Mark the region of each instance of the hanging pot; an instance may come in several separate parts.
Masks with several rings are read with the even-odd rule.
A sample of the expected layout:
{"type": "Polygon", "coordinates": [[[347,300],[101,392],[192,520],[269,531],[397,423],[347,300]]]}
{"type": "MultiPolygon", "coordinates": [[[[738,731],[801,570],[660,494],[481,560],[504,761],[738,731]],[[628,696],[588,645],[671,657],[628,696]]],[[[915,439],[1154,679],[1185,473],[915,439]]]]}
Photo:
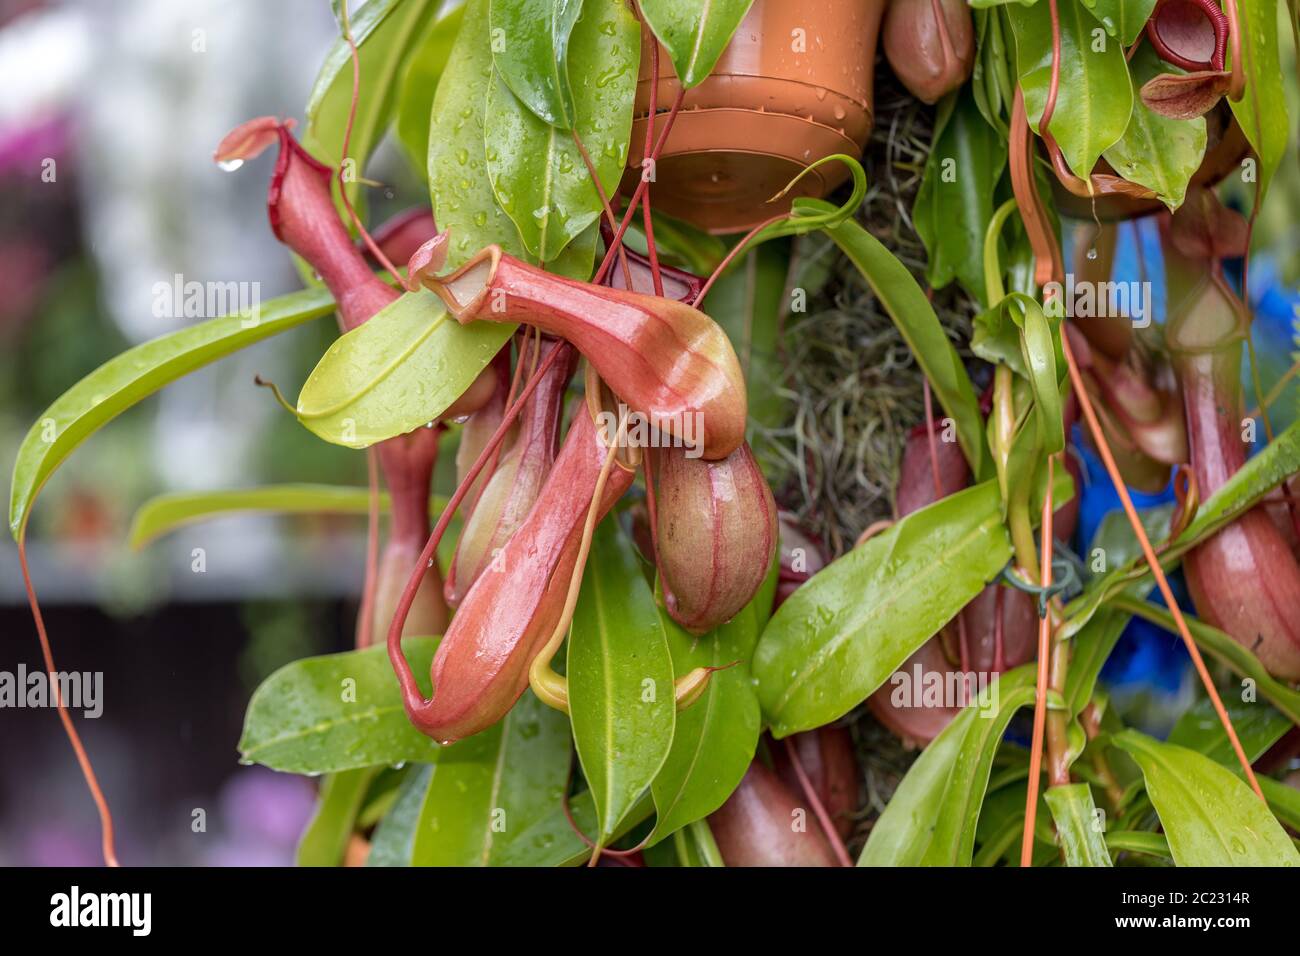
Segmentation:
{"type": "MultiPolygon", "coordinates": [[[[877,36],[886,0],[841,0],[835,3],[802,4],[784,0],[755,0],[708,78],[687,92],[652,175],[653,206],[713,233],[740,232],[787,210],[797,196],[825,196],[850,175],[844,165],[831,162],[807,174],[781,201],[767,202],[810,164],[835,153],[860,156],[872,126],[872,85],[877,36]]],[[[652,83],[651,31],[642,25],[642,54],[629,161],[621,189],[630,196],[641,174],[652,83]]],[[[655,137],[662,130],[670,108],[681,87],[666,51],[660,46],[655,137]]]]}

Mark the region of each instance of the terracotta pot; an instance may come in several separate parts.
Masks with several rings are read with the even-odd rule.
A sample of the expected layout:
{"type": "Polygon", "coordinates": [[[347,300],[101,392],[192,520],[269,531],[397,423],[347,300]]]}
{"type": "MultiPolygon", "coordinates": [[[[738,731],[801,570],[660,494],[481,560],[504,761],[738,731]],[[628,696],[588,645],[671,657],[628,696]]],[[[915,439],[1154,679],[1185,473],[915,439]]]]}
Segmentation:
{"type": "MultiPolygon", "coordinates": [[[[803,4],[785,0],[755,0],[708,79],[688,91],[654,171],[651,199],[655,207],[715,234],[742,231],[785,210],[796,196],[825,196],[850,175],[844,165],[832,162],[808,174],[781,202],[766,202],[811,163],[837,152],[859,156],[871,131],[874,58],[885,0],[840,0],[834,3],[803,4]]],[[[641,66],[628,167],[621,187],[630,195],[640,175],[650,101],[653,34],[643,25],[641,66]]],[[[681,86],[666,51],[659,47],[656,137],[681,86]]]]}
{"type": "MultiPolygon", "coordinates": [[[[1207,129],[1207,148],[1202,164],[1192,178],[1189,189],[1196,186],[1210,187],[1217,184],[1236,168],[1249,149],[1249,144],[1225,103],[1221,103],[1206,115],[1207,129]]],[[[1095,217],[1102,222],[1122,221],[1149,215],[1165,208],[1159,199],[1136,199],[1124,196],[1097,197],[1095,204],[1095,217]]],[[[1060,214],[1079,219],[1094,219],[1094,202],[1087,198],[1074,195],[1052,177],[1054,199],[1060,214]]],[[[1094,170],[1095,174],[1114,174],[1113,168],[1102,158],[1094,170]]]]}

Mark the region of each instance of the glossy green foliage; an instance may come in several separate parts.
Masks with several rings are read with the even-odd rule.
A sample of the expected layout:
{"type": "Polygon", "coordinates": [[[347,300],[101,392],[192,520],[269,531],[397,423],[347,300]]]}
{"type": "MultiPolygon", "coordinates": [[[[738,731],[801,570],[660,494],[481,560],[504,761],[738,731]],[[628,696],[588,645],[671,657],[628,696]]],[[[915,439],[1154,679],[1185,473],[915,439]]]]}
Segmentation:
{"type": "Polygon", "coordinates": [[[830,564],[796,592],[777,611],[763,633],[753,659],[762,710],[777,738],[818,727],[842,716],[882,685],[893,671],[965,606],[1004,566],[1012,551],[1001,517],[1001,502],[995,482],[986,482],[950,496],[912,514],[830,564]]]}

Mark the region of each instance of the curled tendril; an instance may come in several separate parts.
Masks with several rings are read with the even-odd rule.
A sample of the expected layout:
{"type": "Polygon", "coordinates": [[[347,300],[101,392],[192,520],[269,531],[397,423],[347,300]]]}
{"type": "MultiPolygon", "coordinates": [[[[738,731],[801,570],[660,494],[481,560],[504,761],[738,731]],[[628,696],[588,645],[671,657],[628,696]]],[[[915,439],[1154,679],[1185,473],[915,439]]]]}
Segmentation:
{"type": "Polygon", "coordinates": [[[1021,578],[1014,572],[1014,560],[1008,562],[999,575],[999,579],[1008,586],[1035,596],[1037,600],[1037,611],[1040,619],[1047,617],[1049,602],[1059,594],[1068,599],[1071,592],[1076,592],[1082,589],[1082,582],[1079,569],[1080,563],[1078,557],[1063,549],[1062,543],[1056,542],[1056,549],[1062,552],[1055,555],[1052,560],[1052,583],[1045,586],[1036,585],[1021,578]]]}

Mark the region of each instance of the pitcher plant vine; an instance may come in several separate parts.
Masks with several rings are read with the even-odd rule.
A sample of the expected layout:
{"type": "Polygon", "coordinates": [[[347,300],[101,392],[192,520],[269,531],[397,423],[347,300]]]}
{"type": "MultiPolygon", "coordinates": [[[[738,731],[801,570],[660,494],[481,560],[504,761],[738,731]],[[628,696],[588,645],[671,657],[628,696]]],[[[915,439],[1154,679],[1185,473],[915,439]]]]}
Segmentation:
{"type": "MultiPolygon", "coordinates": [[[[367,451],[369,487],[350,489],[369,521],[352,651],[297,660],[266,678],[247,705],[242,761],[323,780],[298,862],[428,865],[1300,865],[1300,801],[1283,776],[1300,749],[1299,425],[1278,411],[1295,396],[1294,365],[1265,390],[1248,265],[1257,221],[1290,142],[1277,0],[852,0],[366,0],[333,0],[340,34],[317,79],[303,122],[266,116],[247,120],[218,143],[213,158],[231,172],[274,151],[266,204],[271,232],[301,262],[305,288],[261,307],[179,329],[107,361],[53,403],[21,443],[9,516],[45,665],[56,668],[25,552],[27,521],[44,482],[91,433],[172,381],[254,343],[333,312],[340,332],[290,401],[269,381],[282,412],[334,447],[367,451]],[[806,527],[811,450],[772,452],[798,430],[789,346],[810,296],[841,305],[851,282],[887,317],[916,414],[868,424],[897,438],[891,513],[821,538],[806,527]],[[1200,689],[1165,740],[1112,702],[1102,671],[1132,620],[1150,621],[1181,639],[1200,689]],[[929,147],[899,208],[926,256],[907,261],[869,211],[891,176],[876,147],[902,133],[881,122],[879,83],[930,124],[929,147]],[[387,224],[369,222],[365,172],[386,129],[428,185],[428,198],[387,224]],[[1158,305],[1117,300],[1120,246],[1160,261],[1158,305]],[[906,756],[898,774],[868,800],[866,763],[883,739],[906,756]],[[1113,492],[1118,520],[1088,539],[1080,508],[1113,492]],[[454,484],[435,488],[441,455],[454,455],[454,484]],[[1140,508],[1134,492],[1166,494],[1167,509],[1140,508]],[[807,266],[813,249],[836,263],[819,278],[807,266]]],[[[221,491],[149,501],[136,516],[138,542],[226,513],[221,491]]],[[[118,862],[110,806],[62,699],[58,712],[101,817],[104,862],[118,862]]],[[[240,492],[246,508],[333,507],[327,495],[271,486],[240,492]]]]}

